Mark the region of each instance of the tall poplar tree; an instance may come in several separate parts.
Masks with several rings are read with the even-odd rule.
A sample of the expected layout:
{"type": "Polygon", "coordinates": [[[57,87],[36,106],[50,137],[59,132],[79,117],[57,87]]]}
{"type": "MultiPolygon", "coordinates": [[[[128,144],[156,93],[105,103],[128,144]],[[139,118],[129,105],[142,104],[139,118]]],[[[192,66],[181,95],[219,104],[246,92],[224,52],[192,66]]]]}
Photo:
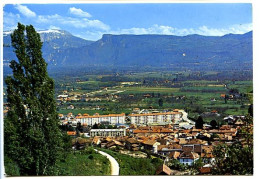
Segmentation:
{"type": "Polygon", "coordinates": [[[7,116],[4,121],[4,155],[13,161],[18,165],[21,175],[57,175],[57,165],[62,149],[62,134],[59,128],[59,124],[54,95],[54,81],[48,76],[46,63],[42,56],[41,47],[42,49],[42,43],[40,39],[40,35],[37,33],[32,25],[26,26],[18,23],[18,28],[11,34],[12,45],[18,61],[11,61],[10,67],[11,67],[14,75],[6,77],[5,81],[7,86],[7,98],[9,109],[7,116]]]}

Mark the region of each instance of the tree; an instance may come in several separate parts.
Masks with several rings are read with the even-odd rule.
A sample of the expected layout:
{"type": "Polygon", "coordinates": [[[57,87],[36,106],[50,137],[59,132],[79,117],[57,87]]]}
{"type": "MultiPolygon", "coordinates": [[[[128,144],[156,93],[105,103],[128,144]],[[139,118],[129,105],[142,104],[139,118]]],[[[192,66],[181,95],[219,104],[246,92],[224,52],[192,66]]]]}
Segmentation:
{"type": "Polygon", "coordinates": [[[215,156],[215,160],[214,165],[212,170],[212,174],[219,175],[244,175],[253,174],[253,148],[249,147],[248,146],[244,147],[239,143],[235,143],[230,146],[229,146],[225,144],[219,145],[214,148],[213,155],[215,156]]]}
{"type": "Polygon", "coordinates": [[[76,127],[76,131],[79,132],[83,132],[83,127],[80,122],[78,122],[76,127]]]}
{"type": "Polygon", "coordinates": [[[158,101],[158,104],[161,108],[163,105],[163,99],[161,97],[158,101]]]}
{"type": "Polygon", "coordinates": [[[37,33],[32,25],[26,26],[18,23],[18,28],[11,34],[12,45],[18,61],[11,61],[10,66],[13,72],[13,76],[8,76],[5,80],[7,87],[7,99],[9,106],[9,110],[7,116],[4,121],[4,146],[5,156],[11,159],[18,165],[21,175],[57,175],[57,162],[61,156],[62,146],[62,134],[59,128],[59,122],[56,110],[56,103],[54,97],[54,81],[48,76],[47,69],[47,65],[42,56],[41,47],[42,49],[42,43],[40,40],[40,35],[37,33]]]}
{"type": "Polygon", "coordinates": [[[195,123],[196,130],[197,129],[203,129],[203,126],[204,122],[202,117],[200,116],[199,116],[195,123]]]}
{"type": "Polygon", "coordinates": [[[215,160],[212,172],[215,174],[222,175],[226,174],[233,175],[253,175],[254,164],[253,159],[254,161],[253,152],[253,126],[252,124],[253,120],[250,116],[246,116],[246,125],[242,126],[240,130],[238,130],[238,136],[240,140],[235,142],[231,145],[230,146],[225,144],[219,145],[215,147],[213,151],[213,155],[215,156],[215,160]]]}
{"type": "Polygon", "coordinates": [[[92,127],[92,129],[99,129],[99,128],[98,124],[95,123],[92,127]]]}
{"type": "Polygon", "coordinates": [[[227,99],[228,101],[229,97],[228,95],[225,95],[224,101],[225,99],[225,104],[227,104],[227,99]]]}
{"type": "Polygon", "coordinates": [[[217,124],[216,120],[212,119],[214,120],[211,120],[210,124],[212,129],[216,129],[217,128],[217,124]]]}
{"type": "Polygon", "coordinates": [[[252,118],[253,116],[253,104],[251,104],[248,109],[248,113],[252,118]]]}
{"type": "Polygon", "coordinates": [[[174,160],[170,160],[168,164],[167,164],[170,168],[174,170],[185,171],[187,169],[187,165],[181,163],[176,159],[172,159],[174,160]]]}

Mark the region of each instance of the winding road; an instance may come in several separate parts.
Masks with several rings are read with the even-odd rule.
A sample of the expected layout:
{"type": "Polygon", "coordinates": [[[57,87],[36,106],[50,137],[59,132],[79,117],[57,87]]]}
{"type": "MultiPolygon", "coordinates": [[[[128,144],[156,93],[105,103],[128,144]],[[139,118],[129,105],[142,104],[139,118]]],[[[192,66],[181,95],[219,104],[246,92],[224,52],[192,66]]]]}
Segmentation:
{"type": "Polygon", "coordinates": [[[110,155],[102,151],[97,151],[99,150],[93,149],[102,155],[107,157],[109,160],[111,164],[111,175],[119,175],[119,165],[117,161],[114,159],[116,158],[114,158],[110,155]]]}

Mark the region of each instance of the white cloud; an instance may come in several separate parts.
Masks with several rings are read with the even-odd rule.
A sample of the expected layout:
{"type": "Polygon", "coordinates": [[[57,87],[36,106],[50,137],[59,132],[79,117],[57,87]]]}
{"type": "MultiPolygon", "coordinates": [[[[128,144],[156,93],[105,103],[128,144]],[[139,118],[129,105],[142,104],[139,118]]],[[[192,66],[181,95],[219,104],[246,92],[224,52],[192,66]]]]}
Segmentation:
{"type": "Polygon", "coordinates": [[[19,14],[14,14],[10,12],[11,13],[5,12],[3,12],[3,24],[5,32],[7,30],[12,30],[16,28],[17,26],[17,22],[21,21],[20,16],[19,14]]]}
{"type": "Polygon", "coordinates": [[[51,25],[50,24],[49,29],[52,29],[61,30],[61,28],[53,25],[51,25]]]}
{"type": "Polygon", "coordinates": [[[36,13],[30,10],[27,6],[21,5],[17,4],[19,5],[15,5],[15,8],[22,14],[27,17],[35,17],[36,15],[36,13]]]}
{"type": "Polygon", "coordinates": [[[44,24],[42,23],[53,25],[51,24],[60,25],[58,24],[62,25],[71,26],[75,28],[80,28],[85,29],[89,28],[98,30],[102,30],[106,31],[110,29],[110,27],[101,21],[99,20],[92,20],[85,18],[66,17],[58,15],[59,14],[56,14],[52,15],[48,15],[44,16],[42,15],[38,16],[38,18],[36,22],[37,23],[44,24]]]}
{"type": "Polygon", "coordinates": [[[127,29],[121,29],[114,31],[109,32],[112,34],[138,34],[136,35],[145,34],[154,34],[169,35],[186,36],[184,35],[196,34],[208,36],[223,36],[223,35],[231,33],[236,34],[242,34],[248,32],[252,30],[252,24],[250,23],[248,24],[236,24],[226,28],[210,28],[206,26],[202,26],[198,28],[176,28],[169,26],[160,26],[156,24],[150,27],[146,28],[141,28],[135,27],[127,29]]]}
{"type": "Polygon", "coordinates": [[[202,26],[197,28],[176,28],[169,26],[160,26],[156,24],[152,26],[147,28],[143,28],[135,27],[126,29],[110,30],[101,31],[99,30],[88,30],[83,33],[77,34],[77,36],[88,40],[96,40],[101,39],[103,34],[113,34],[117,35],[124,34],[136,34],[134,35],[150,34],[169,35],[184,36],[194,34],[202,35],[207,36],[222,36],[230,33],[235,34],[243,34],[248,32],[252,30],[252,24],[250,23],[248,24],[236,24],[226,28],[210,28],[206,26],[202,26]]]}
{"type": "Polygon", "coordinates": [[[72,7],[70,8],[69,9],[69,13],[80,17],[87,17],[87,18],[92,16],[87,12],[86,12],[81,9],[73,7],[72,7]]]}
{"type": "Polygon", "coordinates": [[[104,33],[103,31],[86,31],[83,33],[77,34],[76,36],[87,40],[91,40],[95,41],[102,38],[102,37],[104,33]]]}

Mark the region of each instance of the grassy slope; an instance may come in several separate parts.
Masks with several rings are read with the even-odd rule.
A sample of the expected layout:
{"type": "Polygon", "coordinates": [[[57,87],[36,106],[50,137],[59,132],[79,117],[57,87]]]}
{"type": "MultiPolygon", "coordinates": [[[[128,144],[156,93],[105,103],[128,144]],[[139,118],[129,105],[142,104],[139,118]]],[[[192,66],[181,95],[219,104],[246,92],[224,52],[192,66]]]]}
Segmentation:
{"type": "Polygon", "coordinates": [[[109,154],[115,158],[119,164],[120,168],[120,175],[155,175],[156,170],[161,164],[162,166],[163,161],[159,159],[155,158],[156,159],[144,158],[134,158],[130,156],[109,150],[105,149],[100,149],[100,148],[97,150],[101,150],[109,154]]]}
{"type": "Polygon", "coordinates": [[[99,176],[110,175],[110,164],[109,160],[105,157],[97,153],[87,154],[85,154],[75,153],[75,155],[71,153],[72,154],[68,154],[67,158],[62,162],[60,164],[62,171],[62,175],[65,176],[99,176]],[[92,156],[94,157],[92,159],[91,155],[92,156]]]}

